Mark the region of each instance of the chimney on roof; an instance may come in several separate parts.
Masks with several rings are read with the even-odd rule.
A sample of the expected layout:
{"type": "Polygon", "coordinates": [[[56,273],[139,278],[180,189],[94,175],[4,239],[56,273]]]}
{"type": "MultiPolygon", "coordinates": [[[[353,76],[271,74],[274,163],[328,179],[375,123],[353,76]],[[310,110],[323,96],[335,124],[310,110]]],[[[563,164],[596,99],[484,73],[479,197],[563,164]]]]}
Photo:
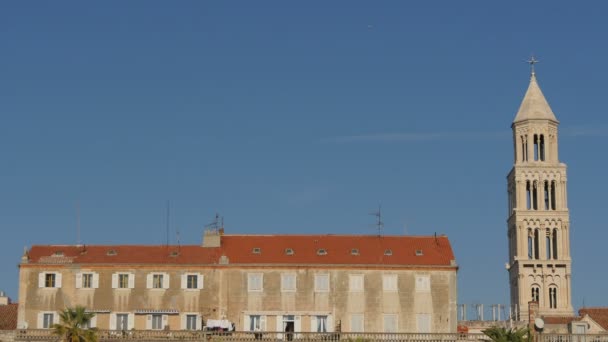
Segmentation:
{"type": "Polygon", "coordinates": [[[5,305],[7,305],[11,303],[11,301],[9,297],[5,294],[5,292],[0,290],[0,306],[5,305]]]}
{"type": "Polygon", "coordinates": [[[204,231],[203,239],[202,243],[202,247],[207,248],[216,247],[220,247],[221,245],[221,237],[223,234],[223,229],[209,229],[204,231]]]}

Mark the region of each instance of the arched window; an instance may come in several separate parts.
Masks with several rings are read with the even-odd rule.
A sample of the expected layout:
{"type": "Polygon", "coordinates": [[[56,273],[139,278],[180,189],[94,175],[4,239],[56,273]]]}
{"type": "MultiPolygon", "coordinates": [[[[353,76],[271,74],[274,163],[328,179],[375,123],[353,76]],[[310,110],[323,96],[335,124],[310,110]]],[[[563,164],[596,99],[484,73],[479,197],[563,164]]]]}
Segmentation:
{"type": "Polygon", "coordinates": [[[539,156],[541,161],[544,161],[545,159],[545,147],[544,136],[545,135],[541,134],[539,140],[539,156]]]}
{"type": "Polygon", "coordinates": [[[526,209],[531,209],[532,203],[532,194],[531,183],[530,181],[526,181],[526,209]]]}
{"type": "Polygon", "coordinates": [[[539,157],[539,138],[537,134],[534,134],[533,137],[534,150],[533,151],[534,155],[533,158],[534,161],[538,161],[539,157]]]}
{"type": "Polygon", "coordinates": [[[540,289],[538,285],[533,285],[531,288],[531,301],[539,302],[540,296],[540,289]]]}
{"type": "Polygon", "coordinates": [[[549,183],[548,181],[544,181],[543,183],[544,195],[544,208],[545,210],[549,210],[550,208],[550,194],[549,183]]]}
{"type": "Polygon", "coordinates": [[[550,286],[549,291],[549,305],[551,309],[556,309],[557,307],[557,287],[555,286],[550,286]]]}
{"type": "Polygon", "coordinates": [[[527,152],[527,147],[524,136],[519,137],[521,138],[522,154],[521,152],[522,157],[522,161],[527,161],[527,156],[526,158],[527,152]]]}
{"type": "Polygon", "coordinates": [[[534,181],[532,185],[533,185],[532,194],[532,206],[534,210],[538,210],[538,182],[536,181],[534,181]]]}
{"type": "Polygon", "coordinates": [[[531,259],[533,258],[533,240],[532,233],[530,228],[528,228],[528,258],[531,259]]]}
{"type": "Polygon", "coordinates": [[[534,232],[534,259],[538,260],[540,258],[539,253],[539,229],[535,229],[534,232]]]}
{"type": "Polygon", "coordinates": [[[552,243],[551,238],[551,233],[550,229],[547,229],[546,232],[546,237],[545,241],[546,249],[546,260],[550,260],[552,255],[551,252],[552,243]]]}
{"type": "Polygon", "coordinates": [[[556,210],[556,183],[557,182],[553,181],[551,183],[551,208],[552,210],[556,210]]]}
{"type": "Polygon", "coordinates": [[[553,255],[553,259],[558,259],[558,232],[557,228],[554,228],[553,231],[553,250],[552,248],[553,255]]]}

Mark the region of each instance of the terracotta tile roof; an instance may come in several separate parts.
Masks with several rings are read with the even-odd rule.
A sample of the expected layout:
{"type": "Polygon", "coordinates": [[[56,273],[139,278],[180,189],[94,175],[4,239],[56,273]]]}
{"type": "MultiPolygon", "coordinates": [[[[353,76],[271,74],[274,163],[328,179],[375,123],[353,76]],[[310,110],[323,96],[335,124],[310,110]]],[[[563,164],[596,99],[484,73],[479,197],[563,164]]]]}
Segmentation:
{"type": "Polygon", "coordinates": [[[582,318],[584,315],[588,315],[596,322],[605,330],[608,330],[608,307],[591,307],[589,308],[583,308],[579,309],[579,314],[582,318]]]}
{"type": "Polygon", "coordinates": [[[0,330],[15,330],[17,327],[17,318],[18,306],[17,302],[12,304],[4,305],[0,305],[0,330]]]}
{"type": "Polygon", "coordinates": [[[329,235],[222,235],[221,247],[212,248],[194,245],[180,246],[122,245],[97,245],[75,246],[60,245],[46,246],[40,245],[32,246],[29,252],[30,263],[57,264],[52,258],[61,258],[61,262],[68,259],[75,264],[191,264],[214,265],[219,263],[220,256],[225,255],[229,260],[229,264],[245,264],[258,265],[269,264],[340,265],[409,266],[439,266],[456,267],[453,252],[447,236],[381,236],[329,235]],[[320,250],[324,250],[327,254],[323,255],[320,250]],[[286,253],[289,248],[293,253],[286,253]],[[358,253],[352,253],[355,248],[358,253]]]}

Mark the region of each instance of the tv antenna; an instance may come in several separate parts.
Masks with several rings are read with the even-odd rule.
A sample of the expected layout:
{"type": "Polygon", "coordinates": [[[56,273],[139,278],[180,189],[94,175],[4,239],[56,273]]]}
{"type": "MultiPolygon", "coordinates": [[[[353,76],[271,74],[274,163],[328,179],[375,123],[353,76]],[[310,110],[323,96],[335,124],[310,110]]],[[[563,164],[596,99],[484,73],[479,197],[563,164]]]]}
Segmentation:
{"type": "Polygon", "coordinates": [[[216,212],[214,220],[210,223],[204,226],[206,230],[211,230],[218,231],[218,230],[223,228],[224,226],[224,220],[223,216],[220,216],[218,212],[217,214],[216,212]]]}
{"type": "Polygon", "coordinates": [[[377,211],[370,213],[370,215],[372,215],[376,217],[377,218],[376,227],[378,235],[378,236],[382,236],[383,232],[384,224],[382,220],[382,218],[381,205],[379,205],[377,211]]]}

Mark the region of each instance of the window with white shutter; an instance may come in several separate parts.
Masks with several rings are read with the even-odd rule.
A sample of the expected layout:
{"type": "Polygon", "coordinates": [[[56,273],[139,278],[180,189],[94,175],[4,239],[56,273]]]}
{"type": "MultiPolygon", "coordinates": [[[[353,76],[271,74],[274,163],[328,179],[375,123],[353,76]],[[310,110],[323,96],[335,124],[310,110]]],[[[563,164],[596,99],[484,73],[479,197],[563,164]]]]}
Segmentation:
{"type": "Polygon", "coordinates": [[[296,290],[296,274],[294,273],[285,273],[281,274],[281,291],[284,292],[295,292],[296,290]]]}
{"type": "Polygon", "coordinates": [[[428,275],[416,275],[416,282],[415,286],[416,288],[416,292],[430,292],[430,276],[428,275]]]}
{"type": "Polygon", "coordinates": [[[329,292],[329,274],[316,274],[314,279],[315,291],[316,292],[329,292]]]}
{"type": "Polygon", "coordinates": [[[349,291],[352,292],[359,292],[363,291],[363,287],[364,277],[362,274],[351,274],[353,275],[349,275],[349,291]]]}
{"type": "Polygon", "coordinates": [[[416,314],[418,333],[431,333],[431,315],[429,314],[416,314]]]}
{"type": "Polygon", "coordinates": [[[384,330],[382,330],[386,333],[395,333],[397,332],[397,328],[398,316],[395,314],[384,314],[383,317],[383,326],[384,330]]]}
{"type": "Polygon", "coordinates": [[[364,315],[362,314],[352,314],[351,317],[351,332],[364,332],[364,315]]]}
{"type": "Polygon", "coordinates": [[[263,274],[259,273],[249,273],[248,276],[248,291],[251,292],[262,292],[263,290],[263,274]]]}
{"type": "Polygon", "coordinates": [[[398,279],[396,274],[385,274],[387,275],[383,275],[383,291],[388,292],[395,292],[398,290],[397,279],[398,279]]]}

